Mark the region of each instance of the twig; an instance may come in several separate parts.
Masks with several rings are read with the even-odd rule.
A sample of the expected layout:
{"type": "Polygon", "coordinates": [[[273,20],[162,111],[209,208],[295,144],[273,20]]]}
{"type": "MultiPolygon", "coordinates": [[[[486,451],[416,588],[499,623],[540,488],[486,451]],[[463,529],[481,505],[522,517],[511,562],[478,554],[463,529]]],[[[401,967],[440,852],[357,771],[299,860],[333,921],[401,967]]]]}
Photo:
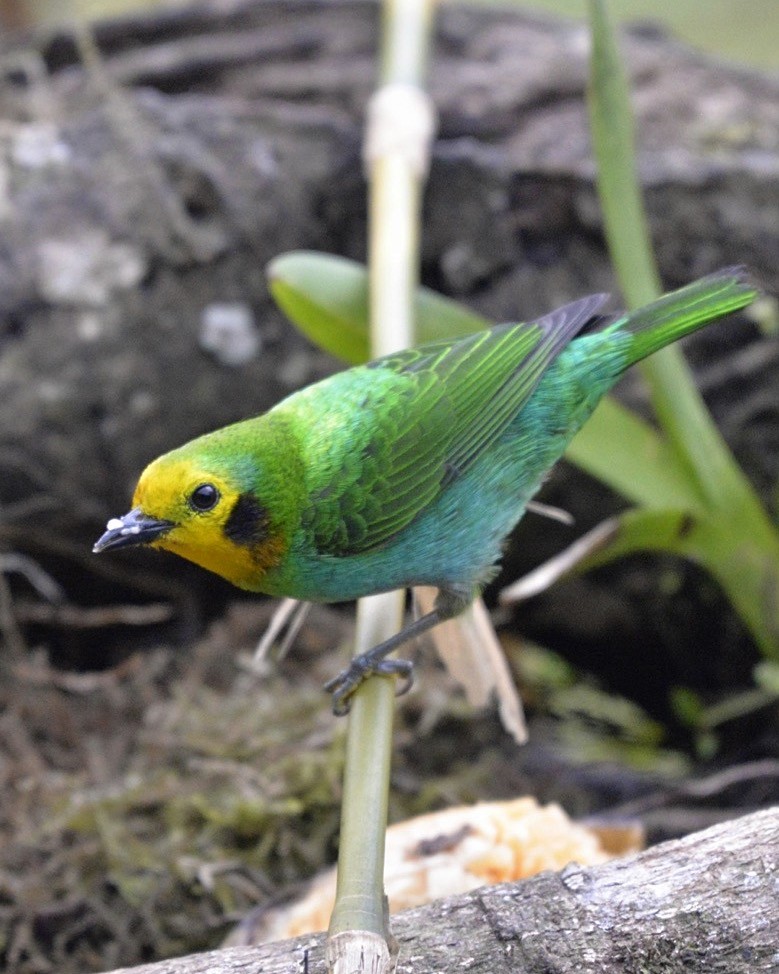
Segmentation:
{"type": "Polygon", "coordinates": [[[27,602],[18,602],[15,608],[17,621],[77,629],[96,629],[119,625],[128,626],[145,626],[159,624],[170,620],[173,615],[173,608],[167,603],[154,603],[143,605],[113,605],[90,608],[68,604],[60,605],[51,605],[27,602]]]}

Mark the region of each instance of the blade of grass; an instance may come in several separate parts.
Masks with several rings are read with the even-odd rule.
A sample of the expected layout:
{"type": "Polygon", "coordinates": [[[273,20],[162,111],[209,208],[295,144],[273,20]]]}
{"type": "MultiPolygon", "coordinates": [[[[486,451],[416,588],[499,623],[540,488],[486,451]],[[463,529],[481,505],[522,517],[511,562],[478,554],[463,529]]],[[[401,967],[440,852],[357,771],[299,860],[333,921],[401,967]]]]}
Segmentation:
{"type": "MultiPolygon", "coordinates": [[[[598,187],[604,215],[605,230],[614,267],[629,307],[636,308],[656,298],[662,291],[651,246],[636,164],[633,125],[628,84],[605,0],[589,0],[592,41],[589,99],[592,139],[598,166],[598,187]]],[[[741,522],[762,530],[768,523],[767,516],[712,421],[679,349],[668,347],[642,364],[658,419],[681,463],[689,472],[690,484],[707,506],[737,513],[741,522]]]]}
{"type": "MultiPolygon", "coordinates": [[[[701,503],[684,507],[684,525],[695,525],[674,539],[672,525],[655,523],[656,536],[644,531],[644,547],[662,545],[662,538],[680,554],[705,566],[722,586],[764,654],[779,657],[779,536],[757,496],[733,458],[705,406],[679,349],[666,348],[642,364],[649,385],[654,409],[675,458],[675,467],[688,470],[688,493],[695,492],[701,503]]],[[[656,297],[660,291],[637,174],[628,86],[605,0],[588,0],[593,33],[589,101],[594,149],[598,166],[598,183],[609,250],[629,306],[636,307],[656,297]]],[[[652,512],[635,513],[651,520],[652,512]]],[[[619,552],[612,546],[611,557],[619,552]]]]}

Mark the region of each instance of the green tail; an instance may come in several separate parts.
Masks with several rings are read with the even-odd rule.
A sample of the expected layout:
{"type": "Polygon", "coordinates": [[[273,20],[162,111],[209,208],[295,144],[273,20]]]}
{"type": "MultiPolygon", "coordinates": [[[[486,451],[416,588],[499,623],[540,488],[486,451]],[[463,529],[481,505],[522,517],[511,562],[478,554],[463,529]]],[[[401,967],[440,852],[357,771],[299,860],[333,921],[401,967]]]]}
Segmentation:
{"type": "Polygon", "coordinates": [[[745,268],[737,266],[724,269],[673,292],[642,308],[624,315],[606,327],[603,331],[626,330],[634,336],[627,365],[631,365],[687,334],[722,317],[746,307],[758,296],[759,292],[749,279],[745,268]]]}

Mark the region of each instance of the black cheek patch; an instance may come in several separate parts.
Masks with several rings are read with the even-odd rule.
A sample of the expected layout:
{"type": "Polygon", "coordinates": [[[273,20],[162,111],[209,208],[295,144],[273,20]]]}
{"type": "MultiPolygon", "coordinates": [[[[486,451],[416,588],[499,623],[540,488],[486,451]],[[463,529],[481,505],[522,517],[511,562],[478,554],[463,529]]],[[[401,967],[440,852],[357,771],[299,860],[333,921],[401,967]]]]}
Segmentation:
{"type": "Polygon", "coordinates": [[[252,494],[242,494],[238,498],[225,524],[224,533],[235,544],[248,547],[253,547],[268,539],[269,531],[268,512],[252,494]]]}

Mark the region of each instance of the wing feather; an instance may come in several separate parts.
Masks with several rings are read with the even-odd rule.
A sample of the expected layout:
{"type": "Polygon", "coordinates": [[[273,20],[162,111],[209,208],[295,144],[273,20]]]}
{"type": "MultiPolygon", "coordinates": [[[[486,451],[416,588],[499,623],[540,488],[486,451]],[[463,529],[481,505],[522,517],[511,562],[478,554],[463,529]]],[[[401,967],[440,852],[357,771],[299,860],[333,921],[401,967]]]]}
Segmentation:
{"type": "Polygon", "coordinates": [[[364,366],[365,386],[360,423],[370,423],[370,432],[361,449],[370,462],[352,464],[353,475],[330,484],[312,499],[306,524],[320,552],[337,556],[355,555],[386,543],[425,509],[452,480],[463,474],[501,434],[526,403],[551,362],[602,306],[608,295],[593,295],[568,305],[536,321],[496,327],[458,341],[441,341],[381,358],[364,366]],[[379,369],[383,381],[371,373],[379,369]]]}

